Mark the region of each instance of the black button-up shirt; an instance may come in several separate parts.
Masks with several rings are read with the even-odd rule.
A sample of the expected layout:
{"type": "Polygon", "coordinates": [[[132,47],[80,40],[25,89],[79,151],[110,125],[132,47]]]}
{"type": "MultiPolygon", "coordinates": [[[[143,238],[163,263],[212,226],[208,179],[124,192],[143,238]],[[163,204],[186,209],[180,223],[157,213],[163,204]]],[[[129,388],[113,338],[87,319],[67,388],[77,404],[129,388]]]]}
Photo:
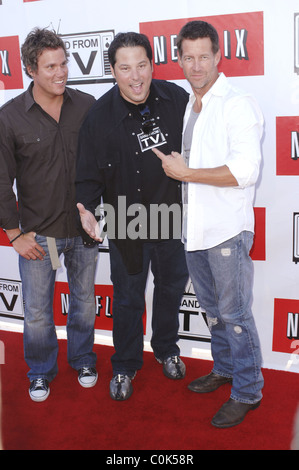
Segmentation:
{"type": "Polygon", "coordinates": [[[130,238],[123,225],[117,223],[121,220],[125,220],[128,227],[134,216],[126,217],[126,210],[134,205],[137,212],[140,203],[150,215],[150,206],[164,204],[168,207],[174,204],[181,204],[181,184],[166,176],[160,161],[150,149],[157,144],[163,153],[168,154],[174,151],[181,152],[183,119],[189,93],[177,85],[165,81],[153,80],[150,95],[147,102],[156,132],[147,136],[142,133],[142,117],[138,106],[129,103],[122,98],[117,85],[100,98],[88,114],[80,132],[76,186],[77,190],[77,201],[82,203],[86,208],[94,213],[103,198],[103,202],[112,206],[115,211],[115,231],[112,238],[108,223],[108,238],[118,246],[129,272],[138,272],[142,267],[142,244],[147,241],[156,241],[160,238],[161,226],[158,231],[158,237],[151,238],[149,217],[147,221],[147,233],[144,239],[144,228],[140,228],[140,236],[135,239],[130,238]]]}
{"type": "Polygon", "coordinates": [[[32,82],[27,91],[10,101],[0,109],[0,226],[5,229],[15,229],[20,225],[25,232],[33,231],[41,235],[58,238],[74,237],[78,235],[75,189],[76,159],[79,130],[88,110],[95,101],[93,96],[68,88],[65,91],[59,124],[33,100],[32,82]],[[16,178],[18,206],[13,188],[13,183],[16,178]]]}

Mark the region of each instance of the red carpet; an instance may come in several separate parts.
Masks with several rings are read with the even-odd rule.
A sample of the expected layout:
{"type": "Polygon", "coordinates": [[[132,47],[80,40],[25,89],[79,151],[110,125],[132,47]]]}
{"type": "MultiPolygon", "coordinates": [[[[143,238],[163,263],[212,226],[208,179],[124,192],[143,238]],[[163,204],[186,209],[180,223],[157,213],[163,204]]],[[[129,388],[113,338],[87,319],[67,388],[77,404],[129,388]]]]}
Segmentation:
{"type": "Polygon", "coordinates": [[[30,400],[28,393],[27,367],[23,358],[22,334],[0,331],[0,339],[5,345],[5,364],[1,366],[3,415],[2,420],[4,450],[156,450],[172,450],[289,450],[291,445],[294,417],[299,401],[299,375],[280,371],[264,370],[265,384],[263,402],[259,409],[248,414],[244,422],[237,427],[224,430],[215,429],[210,423],[213,416],[229,397],[231,387],[225,386],[211,394],[197,395],[187,389],[187,384],[199,376],[210,372],[211,362],[185,358],[188,373],[183,381],[175,382],[164,377],[161,368],[151,353],[144,353],[145,365],[134,380],[134,392],[130,400],[121,403],[115,402],[109,397],[109,383],[111,376],[110,356],[114,350],[109,347],[95,345],[98,356],[99,381],[94,389],[82,389],[77,380],[77,373],[68,366],[66,358],[66,341],[60,340],[59,373],[51,385],[51,394],[47,401],[42,403],[35,403],[30,400]]]}

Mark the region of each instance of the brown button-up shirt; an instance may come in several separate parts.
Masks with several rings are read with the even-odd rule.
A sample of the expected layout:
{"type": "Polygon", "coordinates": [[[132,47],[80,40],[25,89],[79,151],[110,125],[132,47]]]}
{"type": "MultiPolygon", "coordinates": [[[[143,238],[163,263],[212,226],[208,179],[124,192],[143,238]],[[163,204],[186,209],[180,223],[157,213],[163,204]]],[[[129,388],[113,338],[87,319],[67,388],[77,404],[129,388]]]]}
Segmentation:
{"type": "Polygon", "coordinates": [[[26,91],[3,106],[0,110],[0,226],[7,230],[16,228],[20,226],[26,232],[33,231],[41,235],[58,238],[74,237],[78,235],[76,219],[75,183],[77,144],[79,130],[87,112],[95,101],[92,96],[70,88],[66,88],[59,124],[50,116],[34,101],[32,93],[33,82],[26,91]],[[17,198],[13,187],[16,180],[17,198]]]}

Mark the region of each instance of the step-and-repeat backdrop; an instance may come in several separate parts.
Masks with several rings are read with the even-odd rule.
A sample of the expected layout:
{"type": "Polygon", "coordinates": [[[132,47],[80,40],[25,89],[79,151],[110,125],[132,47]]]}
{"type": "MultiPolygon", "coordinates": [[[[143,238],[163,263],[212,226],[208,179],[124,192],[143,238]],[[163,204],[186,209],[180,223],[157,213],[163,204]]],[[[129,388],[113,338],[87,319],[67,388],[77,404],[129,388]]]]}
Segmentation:
{"type": "MultiPolygon", "coordinates": [[[[165,1],[153,0],[145,4],[137,0],[106,2],[96,0],[0,0],[0,105],[28,88],[29,81],[23,72],[20,57],[20,47],[28,33],[35,27],[48,27],[62,34],[70,54],[69,85],[92,94],[98,98],[112,87],[113,83],[107,58],[107,51],[114,36],[120,31],[137,31],[148,35],[154,51],[154,77],[173,81],[190,91],[177,62],[176,37],[182,25],[190,19],[203,19],[213,24],[218,30],[221,42],[222,58],[220,68],[234,84],[254,94],[259,102],[265,116],[265,132],[262,144],[263,156],[262,171],[258,182],[255,204],[256,226],[255,244],[251,253],[255,268],[254,300],[253,309],[262,344],[264,367],[299,372],[299,145],[299,5],[297,0],[243,0],[212,0],[203,3],[196,0],[165,1]]],[[[6,236],[0,228],[0,329],[22,330],[23,324],[22,286],[19,275],[17,254],[8,244],[6,236]]],[[[203,313],[189,282],[181,304],[179,333],[182,355],[201,358],[210,358],[210,335],[203,313]]],[[[109,246],[106,240],[101,247],[95,284],[96,320],[96,341],[103,344],[112,344],[113,305],[113,287],[110,280],[109,257],[109,246]]],[[[65,270],[63,266],[57,273],[54,309],[58,335],[65,338],[65,327],[69,303],[69,294],[65,270]]],[[[153,284],[150,274],[146,295],[146,310],[144,315],[145,349],[149,349],[153,284]]]]}

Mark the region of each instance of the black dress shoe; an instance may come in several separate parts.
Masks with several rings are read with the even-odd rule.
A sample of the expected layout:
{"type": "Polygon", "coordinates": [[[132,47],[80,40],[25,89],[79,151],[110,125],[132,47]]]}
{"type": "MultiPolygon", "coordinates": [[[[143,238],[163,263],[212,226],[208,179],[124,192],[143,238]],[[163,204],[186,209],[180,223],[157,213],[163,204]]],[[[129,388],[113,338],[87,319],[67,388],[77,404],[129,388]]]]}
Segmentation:
{"type": "Polygon", "coordinates": [[[133,387],[131,382],[134,378],[136,374],[134,376],[130,377],[127,375],[122,374],[118,374],[114,376],[110,382],[110,397],[114,400],[119,401],[123,401],[129,399],[133,392],[133,387]]]}
{"type": "Polygon", "coordinates": [[[199,393],[208,393],[212,392],[216,390],[221,386],[227,383],[232,383],[232,379],[211,372],[210,374],[199,378],[192,382],[188,385],[188,389],[194,392],[199,393]]]}
{"type": "Polygon", "coordinates": [[[164,360],[163,361],[157,358],[155,359],[161,364],[163,364],[163,372],[165,376],[171,379],[175,380],[179,380],[184,378],[186,373],[186,367],[184,363],[180,358],[179,356],[171,356],[164,360]]]}
{"type": "Polygon", "coordinates": [[[232,399],[229,399],[221,408],[217,413],[212,420],[212,425],[218,428],[227,428],[235,426],[241,423],[244,419],[246,415],[249,411],[257,409],[260,405],[261,401],[254,404],[250,404],[242,403],[232,399]]]}

